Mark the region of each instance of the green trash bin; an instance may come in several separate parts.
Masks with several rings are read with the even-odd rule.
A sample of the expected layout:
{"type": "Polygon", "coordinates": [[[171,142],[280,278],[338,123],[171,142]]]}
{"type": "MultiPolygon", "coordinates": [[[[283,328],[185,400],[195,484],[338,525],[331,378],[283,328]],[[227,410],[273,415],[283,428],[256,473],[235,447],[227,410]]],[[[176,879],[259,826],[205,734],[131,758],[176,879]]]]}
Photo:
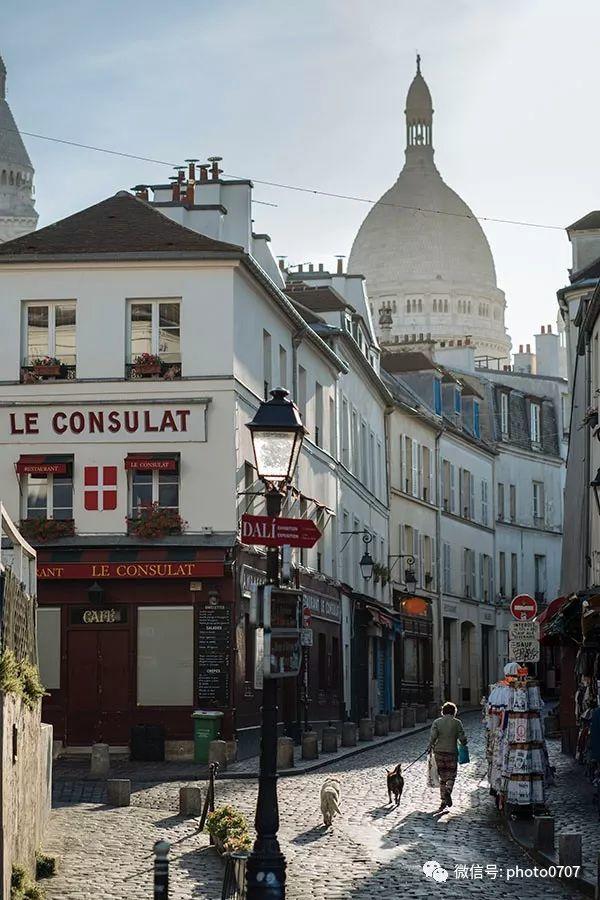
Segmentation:
{"type": "Polygon", "coordinates": [[[206,710],[197,710],[192,713],[192,717],[194,721],[194,763],[208,763],[209,745],[211,741],[218,739],[220,731],[223,712],[206,710]]]}

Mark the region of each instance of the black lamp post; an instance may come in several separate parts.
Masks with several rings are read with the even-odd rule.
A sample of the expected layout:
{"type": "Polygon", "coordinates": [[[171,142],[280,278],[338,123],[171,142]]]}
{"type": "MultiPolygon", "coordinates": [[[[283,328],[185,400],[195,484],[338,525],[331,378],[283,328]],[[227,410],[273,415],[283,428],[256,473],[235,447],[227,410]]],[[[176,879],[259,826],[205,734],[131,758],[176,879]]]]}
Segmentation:
{"type": "Polygon", "coordinates": [[[363,541],[365,545],[363,555],[359,563],[361,573],[365,581],[369,581],[372,578],[375,564],[368,550],[368,546],[371,542],[373,538],[372,535],[365,531],[362,536],[363,541]]]}
{"type": "Polygon", "coordinates": [[[599,495],[600,485],[600,469],[598,469],[597,473],[594,479],[589,483],[593,490],[596,502],[598,509],[599,514],[600,512],[600,499],[599,495]]]}
{"type": "MultiPolygon", "coordinates": [[[[279,825],[277,790],[277,680],[273,677],[264,679],[261,731],[258,795],[255,822],[257,836],[246,866],[247,900],[284,900],[286,859],[281,852],[277,836],[279,825]]],[[[277,517],[281,514],[282,501],[295,470],[306,431],[297,408],[284,389],[271,390],[272,399],[261,404],[252,422],[247,425],[250,431],[258,476],[266,486],[266,510],[268,516],[277,517]]],[[[279,548],[267,548],[267,579],[269,584],[279,585],[279,548]]]]}

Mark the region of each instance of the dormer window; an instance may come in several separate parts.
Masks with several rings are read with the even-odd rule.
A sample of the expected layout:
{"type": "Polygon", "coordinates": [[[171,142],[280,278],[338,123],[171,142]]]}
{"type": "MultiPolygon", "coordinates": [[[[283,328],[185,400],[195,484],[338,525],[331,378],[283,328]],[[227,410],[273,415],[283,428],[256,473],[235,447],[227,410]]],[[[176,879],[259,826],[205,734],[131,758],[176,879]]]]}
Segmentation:
{"type": "Polygon", "coordinates": [[[437,415],[442,415],[442,388],[440,379],[434,378],[433,384],[434,404],[434,410],[437,415]]]}
{"type": "Polygon", "coordinates": [[[454,410],[457,415],[461,415],[462,403],[461,392],[460,388],[456,387],[454,393],[454,410]]]}
{"type": "Polygon", "coordinates": [[[530,436],[532,445],[540,446],[541,442],[541,408],[539,404],[532,402],[530,406],[530,436]]]}
{"type": "Polygon", "coordinates": [[[505,392],[501,392],[500,397],[500,417],[501,433],[502,439],[507,439],[509,436],[509,395],[505,392]]]}
{"type": "Polygon", "coordinates": [[[480,438],[481,435],[480,430],[480,405],[478,401],[474,400],[473,403],[473,432],[475,437],[480,438]]]}

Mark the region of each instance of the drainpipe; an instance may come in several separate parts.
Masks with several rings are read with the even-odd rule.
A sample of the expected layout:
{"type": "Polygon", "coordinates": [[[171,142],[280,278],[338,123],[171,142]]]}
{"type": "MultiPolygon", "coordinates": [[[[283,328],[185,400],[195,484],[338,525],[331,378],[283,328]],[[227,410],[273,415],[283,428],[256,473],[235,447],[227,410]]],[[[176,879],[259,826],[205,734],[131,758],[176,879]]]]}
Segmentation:
{"type": "MultiPolygon", "coordinates": [[[[585,495],[585,524],[584,547],[584,556],[585,588],[589,587],[592,581],[593,575],[591,564],[591,523],[589,495],[592,477],[591,468],[591,429],[585,426],[586,441],[585,464],[586,468],[585,481],[586,488],[585,495]]],[[[591,354],[592,347],[591,340],[586,339],[586,367],[585,371],[586,389],[586,410],[590,408],[592,400],[592,386],[591,381],[592,377],[591,354]]]]}
{"type": "Polygon", "coordinates": [[[437,615],[434,619],[434,654],[433,662],[434,670],[434,683],[437,687],[437,695],[433,698],[440,703],[444,700],[443,693],[444,689],[443,685],[444,657],[443,600],[442,567],[443,552],[441,527],[442,517],[441,476],[441,455],[440,440],[444,430],[440,428],[437,432],[435,438],[436,502],[436,540],[437,552],[436,567],[437,589],[437,615]]]}

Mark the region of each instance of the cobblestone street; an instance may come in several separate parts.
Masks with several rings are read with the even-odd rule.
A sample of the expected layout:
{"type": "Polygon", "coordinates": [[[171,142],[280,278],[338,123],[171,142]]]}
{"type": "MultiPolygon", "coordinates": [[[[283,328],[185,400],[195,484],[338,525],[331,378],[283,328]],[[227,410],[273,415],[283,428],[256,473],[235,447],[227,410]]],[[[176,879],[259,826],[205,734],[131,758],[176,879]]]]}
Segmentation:
{"type": "MultiPolygon", "coordinates": [[[[478,715],[464,718],[471,739],[471,763],[460,768],[452,809],[440,817],[433,813],[438,804],[437,794],[426,786],[426,762],[419,762],[408,771],[400,809],[388,807],[384,768],[400,762],[407,765],[425,749],[426,733],[413,735],[310,774],[279,780],[281,843],[288,861],[288,897],[292,900],[346,898],[364,900],[382,895],[421,898],[432,896],[509,898],[572,897],[575,892],[549,881],[519,878],[507,883],[503,873],[507,866],[532,866],[522,851],[504,835],[486,786],[483,738],[478,715]],[[342,815],[331,831],[324,831],[319,821],[319,791],[326,774],[336,772],[343,782],[342,815]],[[442,885],[424,877],[421,865],[431,858],[450,871],[448,881],[442,885]],[[481,879],[456,880],[454,868],[456,864],[483,866],[481,879]],[[486,873],[486,866],[498,866],[498,876],[486,873]]],[[[198,834],[194,821],[176,816],[179,783],[151,785],[141,785],[134,791],[131,808],[112,809],[95,802],[62,803],[54,810],[47,848],[62,856],[59,876],[47,883],[48,900],[120,900],[151,897],[152,844],[162,835],[171,842],[171,898],[219,898],[223,867],[205,837],[198,834]]],[[[256,794],[256,781],[222,781],[217,784],[217,803],[232,802],[252,819],[256,794]]]]}

